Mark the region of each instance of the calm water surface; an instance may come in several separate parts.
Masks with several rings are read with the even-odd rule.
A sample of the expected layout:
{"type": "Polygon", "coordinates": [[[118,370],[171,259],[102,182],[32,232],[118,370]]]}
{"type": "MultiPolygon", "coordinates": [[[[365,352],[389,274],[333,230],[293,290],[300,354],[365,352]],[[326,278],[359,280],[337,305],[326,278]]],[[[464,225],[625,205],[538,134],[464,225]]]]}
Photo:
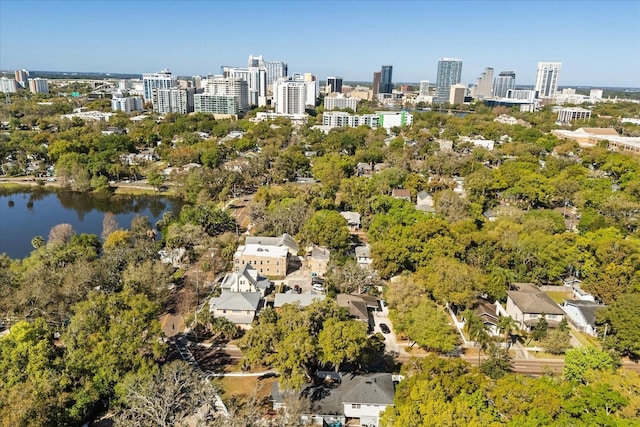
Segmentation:
{"type": "Polygon", "coordinates": [[[105,212],[112,212],[121,228],[129,230],[132,219],[137,215],[147,216],[153,226],[161,218],[163,213],[169,211],[178,215],[182,205],[181,200],[158,196],[114,196],[110,198],[99,198],[84,194],[69,192],[53,192],[37,191],[35,192],[23,192],[8,194],[0,193],[0,253],[6,253],[12,258],[25,258],[33,249],[31,242],[32,238],[39,235],[46,240],[51,228],[57,224],[68,223],[72,225],[76,233],[101,234],[105,212]]]}

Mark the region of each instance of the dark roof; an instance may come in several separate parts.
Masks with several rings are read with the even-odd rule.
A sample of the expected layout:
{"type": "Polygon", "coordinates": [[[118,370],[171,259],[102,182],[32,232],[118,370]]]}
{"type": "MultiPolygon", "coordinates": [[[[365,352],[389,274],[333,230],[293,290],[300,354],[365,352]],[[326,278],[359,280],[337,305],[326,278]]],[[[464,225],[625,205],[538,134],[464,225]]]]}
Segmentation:
{"type": "Polygon", "coordinates": [[[339,306],[348,308],[349,312],[349,315],[360,320],[368,321],[369,316],[368,315],[367,306],[365,302],[361,299],[356,296],[351,295],[347,294],[338,294],[336,297],[337,303],[339,306]]]}
{"type": "MultiPolygon", "coordinates": [[[[391,373],[377,373],[358,375],[348,373],[342,375],[339,385],[324,383],[320,385],[308,385],[299,394],[310,398],[312,404],[311,413],[321,415],[344,415],[344,403],[350,404],[354,403],[364,404],[393,405],[395,389],[391,373]]],[[[284,396],[278,382],[274,382],[271,392],[271,401],[278,403],[284,403],[284,396]]]]}
{"type": "Polygon", "coordinates": [[[577,300],[567,300],[564,305],[571,305],[576,307],[582,314],[586,322],[591,326],[595,328],[596,324],[596,312],[601,309],[607,307],[605,306],[591,301],[577,300]]]}
{"type": "Polygon", "coordinates": [[[340,388],[343,390],[343,397],[342,402],[347,403],[376,404],[390,405],[394,403],[395,389],[391,373],[374,373],[363,375],[344,375],[340,388]]]}

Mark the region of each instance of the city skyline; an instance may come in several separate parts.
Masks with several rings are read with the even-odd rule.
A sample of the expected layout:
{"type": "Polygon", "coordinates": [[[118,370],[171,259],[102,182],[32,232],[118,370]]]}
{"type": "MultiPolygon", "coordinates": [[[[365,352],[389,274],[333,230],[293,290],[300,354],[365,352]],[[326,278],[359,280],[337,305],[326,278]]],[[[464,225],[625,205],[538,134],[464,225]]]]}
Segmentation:
{"type": "Polygon", "coordinates": [[[392,14],[379,14],[385,2],[160,2],[161,7],[150,8],[148,2],[36,2],[4,0],[0,4],[0,69],[122,73],[154,73],[166,68],[180,76],[218,74],[222,65],[245,66],[248,55],[262,55],[266,61],[288,62],[289,74],[311,72],[323,80],[328,76],[340,75],[347,81],[371,81],[372,73],[385,64],[393,65],[394,82],[436,81],[437,64],[440,57],[458,57],[464,62],[461,83],[471,84],[486,67],[517,72],[519,85],[534,85],[538,62],[562,62],[560,85],[640,87],[640,1],[583,2],[579,8],[572,2],[394,2],[392,14]],[[328,4],[339,4],[341,14],[324,20],[322,11],[328,4]],[[552,17],[541,21],[534,11],[545,5],[551,6],[552,17]],[[170,38],[157,28],[173,28],[170,38]],[[578,41],[567,47],[566,38],[578,41]]]}

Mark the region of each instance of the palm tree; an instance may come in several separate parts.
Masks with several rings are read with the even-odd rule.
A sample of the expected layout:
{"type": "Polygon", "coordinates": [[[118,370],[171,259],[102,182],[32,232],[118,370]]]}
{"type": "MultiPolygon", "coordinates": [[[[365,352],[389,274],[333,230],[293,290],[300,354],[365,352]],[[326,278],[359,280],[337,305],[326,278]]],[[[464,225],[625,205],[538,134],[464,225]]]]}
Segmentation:
{"type": "Polygon", "coordinates": [[[465,331],[469,336],[471,340],[475,341],[476,345],[478,348],[478,364],[480,364],[480,359],[481,353],[488,343],[490,338],[486,325],[481,317],[471,310],[466,310],[464,316],[466,320],[464,328],[465,331]]]}
{"type": "Polygon", "coordinates": [[[518,322],[510,316],[500,316],[498,323],[498,328],[499,332],[503,335],[505,343],[509,342],[509,347],[511,343],[509,339],[513,334],[511,333],[516,332],[516,334],[520,330],[518,322]]]}

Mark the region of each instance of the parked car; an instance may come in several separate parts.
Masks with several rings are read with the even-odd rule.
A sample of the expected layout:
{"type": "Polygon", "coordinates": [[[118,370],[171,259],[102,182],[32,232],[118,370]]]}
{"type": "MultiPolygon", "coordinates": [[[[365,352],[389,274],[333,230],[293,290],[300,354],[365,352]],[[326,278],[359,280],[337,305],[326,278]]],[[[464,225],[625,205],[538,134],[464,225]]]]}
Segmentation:
{"type": "Polygon", "coordinates": [[[379,327],[383,334],[389,334],[391,332],[389,327],[384,323],[380,323],[379,327]]]}
{"type": "Polygon", "coordinates": [[[315,291],[322,292],[324,292],[324,286],[321,284],[316,283],[312,285],[312,289],[315,291]]]}
{"type": "Polygon", "coordinates": [[[312,284],[318,284],[323,285],[324,281],[325,280],[319,277],[315,276],[313,277],[312,278],[312,284]]]}

